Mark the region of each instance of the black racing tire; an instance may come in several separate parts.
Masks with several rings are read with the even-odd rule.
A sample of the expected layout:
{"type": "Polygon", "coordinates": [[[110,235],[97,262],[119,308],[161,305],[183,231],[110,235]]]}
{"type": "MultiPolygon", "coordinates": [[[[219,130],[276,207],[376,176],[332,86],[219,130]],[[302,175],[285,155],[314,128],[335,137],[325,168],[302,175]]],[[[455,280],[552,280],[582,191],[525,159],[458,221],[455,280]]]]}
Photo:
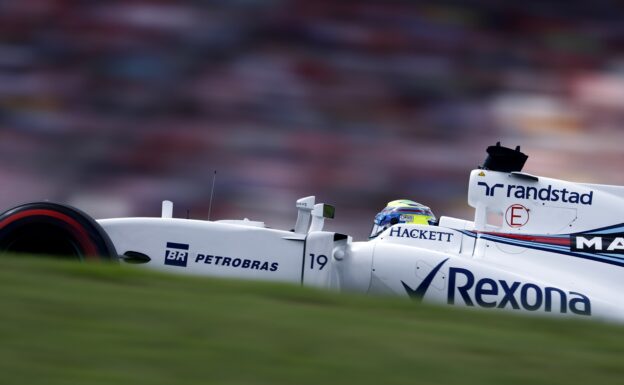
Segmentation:
{"type": "Polygon", "coordinates": [[[119,259],[114,246],[103,228],[87,214],[70,206],[46,202],[38,202],[25,204],[9,210],[0,215],[0,253],[48,255],[83,260],[102,260],[115,261],[119,259]]]}

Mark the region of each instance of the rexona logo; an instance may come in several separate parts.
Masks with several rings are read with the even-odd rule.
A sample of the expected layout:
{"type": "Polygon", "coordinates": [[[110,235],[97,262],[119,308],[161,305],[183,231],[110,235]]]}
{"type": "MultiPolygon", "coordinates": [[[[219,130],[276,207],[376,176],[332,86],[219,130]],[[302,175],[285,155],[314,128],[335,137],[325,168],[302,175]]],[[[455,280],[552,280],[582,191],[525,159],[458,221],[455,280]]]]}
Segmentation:
{"type": "Polygon", "coordinates": [[[624,254],[624,233],[615,233],[603,236],[599,236],[586,234],[581,234],[571,235],[571,251],[575,251],[593,253],[597,253],[624,254]]]}
{"type": "MultiPolygon", "coordinates": [[[[491,278],[482,278],[477,280],[472,272],[464,268],[450,267],[447,297],[447,303],[451,305],[458,304],[473,307],[492,308],[565,313],[569,311],[575,314],[589,316],[591,315],[591,303],[588,297],[580,293],[574,292],[567,292],[554,287],[541,287],[534,284],[515,281],[496,280],[491,278]]],[[[435,276],[448,259],[446,259],[437,265],[415,290],[402,281],[401,282],[407,293],[413,299],[422,300],[435,276]]]]}
{"type": "Polygon", "coordinates": [[[182,267],[186,267],[188,259],[189,251],[189,244],[183,244],[168,242],[165,254],[165,265],[168,265],[182,267]]]}
{"type": "Polygon", "coordinates": [[[593,191],[583,194],[569,190],[565,188],[561,189],[555,189],[552,185],[542,188],[518,185],[506,185],[498,183],[491,186],[485,182],[478,182],[478,186],[483,186],[485,189],[485,196],[496,196],[497,191],[501,191],[509,198],[544,201],[549,202],[558,202],[587,205],[592,205],[593,201],[593,191]]]}

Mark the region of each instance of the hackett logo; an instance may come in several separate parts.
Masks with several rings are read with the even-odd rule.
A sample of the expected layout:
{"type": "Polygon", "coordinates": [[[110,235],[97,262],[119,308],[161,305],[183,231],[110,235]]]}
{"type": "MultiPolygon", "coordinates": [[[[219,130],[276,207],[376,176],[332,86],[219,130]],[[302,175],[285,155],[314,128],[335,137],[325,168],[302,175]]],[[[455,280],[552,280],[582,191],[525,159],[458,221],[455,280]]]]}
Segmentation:
{"type": "Polygon", "coordinates": [[[404,228],[400,226],[393,226],[390,231],[389,235],[392,237],[417,239],[428,240],[443,242],[451,242],[452,238],[454,234],[445,232],[428,230],[404,228]]]}
{"type": "Polygon", "coordinates": [[[519,185],[506,185],[498,183],[491,186],[485,182],[478,182],[477,186],[483,186],[485,189],[485,195],[489,197],[494,197],[498,191],[503,191],[507,198],[511,198],[527,200],[534,200],[550,202],[559,202],[575,204],[589,205],[593,205],[593,191],[584,194],[566,189],[568,188],[556,189],[551,185],[541,188],[519,185]]]}

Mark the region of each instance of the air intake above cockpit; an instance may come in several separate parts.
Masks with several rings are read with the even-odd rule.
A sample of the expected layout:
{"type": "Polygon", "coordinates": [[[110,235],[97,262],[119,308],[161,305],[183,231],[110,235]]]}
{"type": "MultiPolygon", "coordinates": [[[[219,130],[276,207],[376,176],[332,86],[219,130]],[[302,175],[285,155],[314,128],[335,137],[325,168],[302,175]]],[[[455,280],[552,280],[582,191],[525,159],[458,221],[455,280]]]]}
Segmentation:
{"type": "Polygon", "coordinates": [[[487,151],[488,155],[483,165],[479,168],[487,170],[503,172],[520,172],[528,158],[528,156],[520,151],[520,146],[517,146],[515,150],[502,146],[499,141],[495,146],[488,146],[487,151]]]}

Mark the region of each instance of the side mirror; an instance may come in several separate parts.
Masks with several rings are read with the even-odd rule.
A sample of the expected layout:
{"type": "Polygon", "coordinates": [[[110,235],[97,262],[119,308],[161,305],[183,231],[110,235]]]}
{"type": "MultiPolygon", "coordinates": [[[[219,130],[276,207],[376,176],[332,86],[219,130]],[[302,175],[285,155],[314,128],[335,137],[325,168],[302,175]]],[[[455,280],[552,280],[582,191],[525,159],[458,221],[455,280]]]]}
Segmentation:
{"type": "Polygon", "coordinates": [[[333,219],[335,215],[335,207],[331,205],[325,204],[316,204],[312,212],[312,220],[309,231],[321,231],[324,226],[324,222],[325,218],[333,219]]]}
{"type": "Polygon", "coordinates": [[[332,219],[336,218],[335,217],[335,207],[331,205],[327,204],[323,204],[323,218],[332,219]]]}

